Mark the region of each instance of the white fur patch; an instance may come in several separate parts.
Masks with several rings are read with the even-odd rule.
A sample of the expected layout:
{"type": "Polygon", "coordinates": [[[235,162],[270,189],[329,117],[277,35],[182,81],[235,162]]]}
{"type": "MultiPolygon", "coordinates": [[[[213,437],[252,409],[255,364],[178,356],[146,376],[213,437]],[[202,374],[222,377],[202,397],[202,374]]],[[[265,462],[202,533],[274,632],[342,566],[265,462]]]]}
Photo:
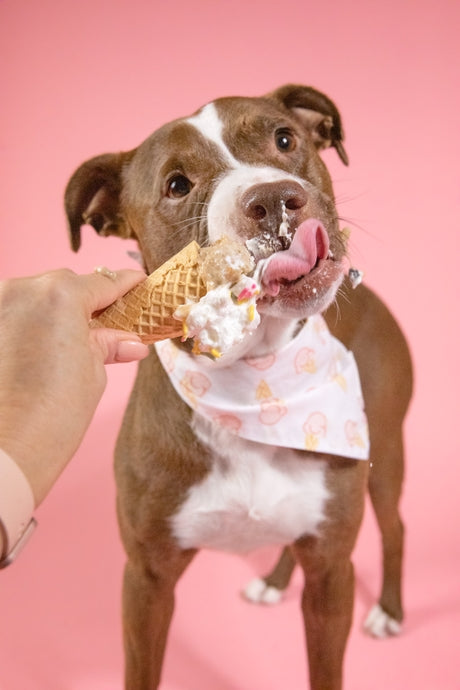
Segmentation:
{"type": "Polygon", "coordinates": [[[364,630],[370,635],[375,638],[384,639],[388,637],[399,635],[402,628],[401,624],[384,611],[378,603],[372,607],[369,613],[364,624],[364,630]]]}
{"type": "Polygon", "coordinates": [[[232,167],[238,167],[240,164],[233,156],[225,144],[222,136],[223,124],[219,117],[214,103],[209,103],[200,110],[197,115],[190,117],[185,121],[195,127],[203,136],[211,141],[218,146],[223,156],[232,167]]]}
{"type": "Polygon", "coordinates": [[[272,586],[268,586],[264,580],[259,578],[255,578],[247,584],[242,593],[245,599],[253,603],[261,604],[274,605],[280,602],[283,596],[283,592],[280,590],[272,586]]]}
{"type": "Polygon", "coordinates": [[[200,417],[196,417],[193,428],[198,437],[214,450],[215,456],[212,468],[208,476],[199,484],[191,488],[187,498],[172,521],[173,534],[182,548],[207,548],[244,553],[261,546],[291,543],[303,535],[317,535],[320,523],[325,519],[325,505],[329,495],[325,480],[326,463],[322,460],[309,458],[289,449],[283,449],[244,440],[200,417]]]}

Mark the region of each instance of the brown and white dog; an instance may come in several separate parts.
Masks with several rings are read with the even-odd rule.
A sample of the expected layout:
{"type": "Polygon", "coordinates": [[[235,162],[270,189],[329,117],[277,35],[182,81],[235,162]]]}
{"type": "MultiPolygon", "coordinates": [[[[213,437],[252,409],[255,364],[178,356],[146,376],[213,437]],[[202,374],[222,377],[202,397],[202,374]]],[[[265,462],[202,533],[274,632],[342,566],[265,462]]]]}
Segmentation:
{"type": "Polygon", "coordinates": [[[115,451],[119,524],[128,559],[124,575],[123,608],[127,690],[152,690],[159,685],[167,634],[173,612],[175,584],[199,548],[208,547],[239,551],[271,542],[285,547],[276,570],[259,583],[258,599],[269,600],[274,588],[284,589],[296,561],[304,570],[305,586],[302,601],[312,690],[340,690],[343,657],[352,617],[355,578],[350,558],[362,518],[365,493],[368,486],[383,541],[383,582],[381,595],[367,623],[368,631],[378,636],[396,633],[402,620],[401,575],[403,528],[398,510],[403,474],[402,425],[411,394],[412,381],[410,355],[398,325],[380,300],[363,285],[352,291],[342,277],[347,237],[341,232],[330,177],[318,151],[332,145],[346,164],[340,115],[331,100],[313,88],[289,84],[261,98],[223,98],[206,105],[192,116],[166,124],[132,151],[99,156],[84,163],[72,176],[65,194],[73,250],[79,249],[81,225],[90,223],[98,233],[137,238],[147,272],[151,272],[194,238],[203,246],[226,234],[242,242],[261,237],[276,251],[287,247],[278,234],[284,207],[293,231],[308,219],[317,218],[328,233],[329,252],[317,245],[318,261],[305,275],[279,281],[277,294],[262,296],[257,305],[262,318],[258,329],[216,366],[226,366],[239,357],[255,357],[276,351],[296,334],[300,321],[322,311],[333,334],[354,354],[359,368],[371,439],[371,462],[250,442],[204,420],[178,397],[154,351],[141,363],[115,451]]]}

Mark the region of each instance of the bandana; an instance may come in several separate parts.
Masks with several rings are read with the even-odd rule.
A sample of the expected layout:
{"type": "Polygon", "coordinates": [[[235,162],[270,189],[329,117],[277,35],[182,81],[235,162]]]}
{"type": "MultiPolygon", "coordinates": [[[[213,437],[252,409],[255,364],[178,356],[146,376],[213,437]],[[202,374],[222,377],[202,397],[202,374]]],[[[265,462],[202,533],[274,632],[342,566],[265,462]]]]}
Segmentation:
{"type": "Polygon", "coordinates": [[[220,425],[238,436],[256,442],[365,460],[369,458],[369,443],[366,417],[357,366],[353,354],[331,335],[323,318],[318,314],[309,319],[295,338],[277,351],[261,357],[239,359],[225,367],[217,365],[208,358],[186,353],[171,340],[163,341],[155,345],[158,356],[177,393],[196,413],[220,425]]]}

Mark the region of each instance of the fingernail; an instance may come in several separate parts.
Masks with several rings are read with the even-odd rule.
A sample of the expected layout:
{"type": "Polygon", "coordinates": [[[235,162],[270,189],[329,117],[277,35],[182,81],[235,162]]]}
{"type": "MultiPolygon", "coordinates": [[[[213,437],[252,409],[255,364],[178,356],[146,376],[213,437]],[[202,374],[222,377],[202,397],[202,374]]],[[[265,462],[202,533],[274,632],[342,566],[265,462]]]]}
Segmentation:
{"type": "Polygon", "coordinates": [[[118,344],[115,358],[117,362],[127,362],[140,360],[145,358],[149,354],[149,350],[148,346],[139,341],[121,340],[118,344]]]}

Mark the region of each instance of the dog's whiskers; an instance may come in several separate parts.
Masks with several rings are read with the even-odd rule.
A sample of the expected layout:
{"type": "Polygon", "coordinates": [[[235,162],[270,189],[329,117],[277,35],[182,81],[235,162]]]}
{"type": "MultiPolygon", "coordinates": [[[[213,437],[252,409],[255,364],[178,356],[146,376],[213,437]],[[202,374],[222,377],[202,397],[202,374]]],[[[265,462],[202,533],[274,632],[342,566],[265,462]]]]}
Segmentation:
{"type": "Polygon", "coordinates": [[[193,224],[193,223],[203,221],[201,220],[206,219],[206,215],[202,214],[201,215],[193,216],[184,219],[170,224],[171,226],[182,227],[187,227],[193,224]]]}

